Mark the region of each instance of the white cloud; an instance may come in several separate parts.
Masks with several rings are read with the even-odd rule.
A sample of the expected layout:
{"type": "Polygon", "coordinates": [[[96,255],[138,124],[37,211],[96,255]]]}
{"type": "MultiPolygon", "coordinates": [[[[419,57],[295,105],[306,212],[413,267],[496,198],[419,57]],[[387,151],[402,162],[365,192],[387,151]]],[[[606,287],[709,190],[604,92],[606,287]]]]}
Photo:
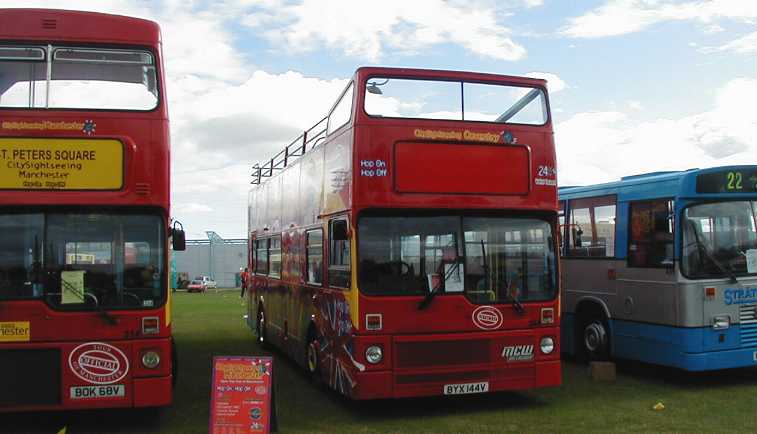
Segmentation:
{"type": "MultiPolygon", "coordinates": [[[[524,47],[513,41],[510,30],[499,22],[497,11],[485,3],[477,2],[448,2],[441,0],[386,0],[372,6],[360,2],[345,0],[304,0],[273,11],[262,6],[243,19],[243,23],[257,28],[264,27],[268,38],[294,52],[307,52],[323,45],[329,48],[339,50],[350,56],[373,61],[379,60],[387,49],[397,52],[414,52],[444,43],[454,43],[480,56],[503,60],[519,60],[527,54],[524,47]]],[[[538,2],[530,1],[530,6],[536,6],[538,2]]]]}
{"type": "Polygon", "coordinates": [[[746,21],[757,18],[757,2],[740,0],[697,0],[693,1],[653,0],[609,0],[602,5],[580,16],[569,19],[567,24],[559,32],[565,36],[577,38],[596,38],[621,35],[640,31],[650,26],[661,22],[691,20],[704,24],[704,31],[709,33],[721,31],[721,27],[711,22],[720,19],[728,19],[746,21]]]}
{"type": "Polygon", "coordinates": [[[757,159],[757,113],[749,109],[757,97],[757,79],[741,78],[732,80],[719,90],[713,108],[706,112],[678,119],[663,119],[635,124],[625,114],[618,112],[602,112],[580,113],[556,125],[555,131],[558,148],[558,166],[560,170],[560,184],[565,185],[587,184],[615,180],[623,176],[662,170],[684,170],[689,168],[736,164],[753,164],[757,159]]]}
{"type": "Polygon", "coordinates": [[[328,80],[305,76],[296,72],[270,74],[255,67],[250,59],[242,55],[232,34],[233,24],[240,19],[249,8],[265,8],[272,11],[280,4],[275,0],[227,0],[221,3],[173,0],[158,2],[118,0],[3,0],[3,7],[31,7],[75,9],[126,15],[155,20],[160,24],[163,36],[171,126],[172,152],[172,215],[183,222],[190,235],[203,237],[204,230],[214,230],[225,236],[239,236],[246,232],[245,225],[246,194],[250,186],[251,165],[275,154],[305,129],[324,115],[346,83],[344,78],[328,80]]]}
{"type": "Polygon", "coordinates": [[[212,212],[213,208],[203,204],[192,202],[188,202],[182,203],[174,207],[174,212],[185,213],[203,213],[212,212]]]}
{"type": "Polygon", "coordinates": [[[753,32],[715,48],[707,47],[701,49],[702,52],[708,53],[718,51],[728,51],[740,54],[752,54],[757,52],[757,32],[753,32]]]}
{"type": "Polygon", "coordinates": [[[543,79],[547,81],[548,89],[551,94],[554,94],[563,90],[568,87],[566,83],[557,75],[553,73],[543,72],[529,72],[523,75],[529,77],[543,79]]]}

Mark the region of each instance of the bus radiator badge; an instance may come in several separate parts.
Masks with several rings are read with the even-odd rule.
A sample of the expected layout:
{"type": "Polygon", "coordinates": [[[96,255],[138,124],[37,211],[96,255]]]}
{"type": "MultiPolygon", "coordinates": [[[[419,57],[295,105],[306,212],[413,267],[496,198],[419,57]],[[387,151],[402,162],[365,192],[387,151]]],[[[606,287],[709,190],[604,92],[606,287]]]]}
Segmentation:
{"type": "Polygon", "coordinates": [[[501,312],[495,308],[488,306],[480,306],[473,311],[472,318],[473,323],[479,328],[483,330],[494,330],[499,328],[503,322],[503,317],[501,312]]]}

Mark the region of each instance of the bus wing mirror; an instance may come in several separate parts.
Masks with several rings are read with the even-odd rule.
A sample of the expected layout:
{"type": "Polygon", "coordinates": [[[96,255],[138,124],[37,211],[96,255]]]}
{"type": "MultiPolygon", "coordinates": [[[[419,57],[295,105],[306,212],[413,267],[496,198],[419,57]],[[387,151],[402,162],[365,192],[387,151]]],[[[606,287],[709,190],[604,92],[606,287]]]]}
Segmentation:
{"type": "Polygon", "coordinates": [[[172,241],[172,247],[174,251],[182,251],[186,250],[186,246],[185,231],[183,230],[183,226],[180,222],[176,221],[173,226],[171,231],[172,241]]]}

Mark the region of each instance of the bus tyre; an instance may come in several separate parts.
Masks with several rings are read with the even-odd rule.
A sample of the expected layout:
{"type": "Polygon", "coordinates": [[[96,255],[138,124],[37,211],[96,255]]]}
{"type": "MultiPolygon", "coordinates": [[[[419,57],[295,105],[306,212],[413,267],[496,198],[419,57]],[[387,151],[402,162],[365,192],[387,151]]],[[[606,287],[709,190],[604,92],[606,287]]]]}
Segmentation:
{"type": "Polygon", "coordinates": [[[256,333],[258,342],[261,347],[265,348],[269,348],[269,345],[267,337],[266,319],[265,318],[264,310],[261,308],[258,312],[256,324],[256,333]]]}
{"type": "Polygon", "coordinates": [[[320,345],[317,332],[312,329],[309,332],[305,350],[306,362],[306,367],[309,377],[313,383],[320,386],[322,378],[320,370],[320,345]]]}
{"type": "Polygon", "coordinates": [[[581,341],[583,354],[588,361],[607,361],[610,357],[610,333],[607,321],[604,317],[588,317],[583,323],[581,341]]]}

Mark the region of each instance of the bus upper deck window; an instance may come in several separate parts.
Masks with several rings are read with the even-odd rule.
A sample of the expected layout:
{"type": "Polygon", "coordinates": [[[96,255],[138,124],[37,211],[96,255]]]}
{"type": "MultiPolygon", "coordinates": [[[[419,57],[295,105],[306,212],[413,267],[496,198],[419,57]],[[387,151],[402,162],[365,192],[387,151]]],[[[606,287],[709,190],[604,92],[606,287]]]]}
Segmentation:
{"type": "Polygon", "coordinates": [[[46,67],[45,58],[45,49],[38,47],[22,47],[0,46],[0,107],[30,108],[37,107],[44,107],[45,103],[46,67]]]}
{"type": "Polygon", "coordinates": [[[53,50],[50,89],[50,100],[47,105],[51,108],[80,108],[126,110],[150,110],[156,107],[158,101],[157,74],[153,55],[147,51],[110,49],[57,48],[53,50]]]}
{"type": "Polygon", "coordinates": [[[21,61],[45,61],[45,54],[43,49],[34,47],[0,47],[0,60],[21,61]]]}

